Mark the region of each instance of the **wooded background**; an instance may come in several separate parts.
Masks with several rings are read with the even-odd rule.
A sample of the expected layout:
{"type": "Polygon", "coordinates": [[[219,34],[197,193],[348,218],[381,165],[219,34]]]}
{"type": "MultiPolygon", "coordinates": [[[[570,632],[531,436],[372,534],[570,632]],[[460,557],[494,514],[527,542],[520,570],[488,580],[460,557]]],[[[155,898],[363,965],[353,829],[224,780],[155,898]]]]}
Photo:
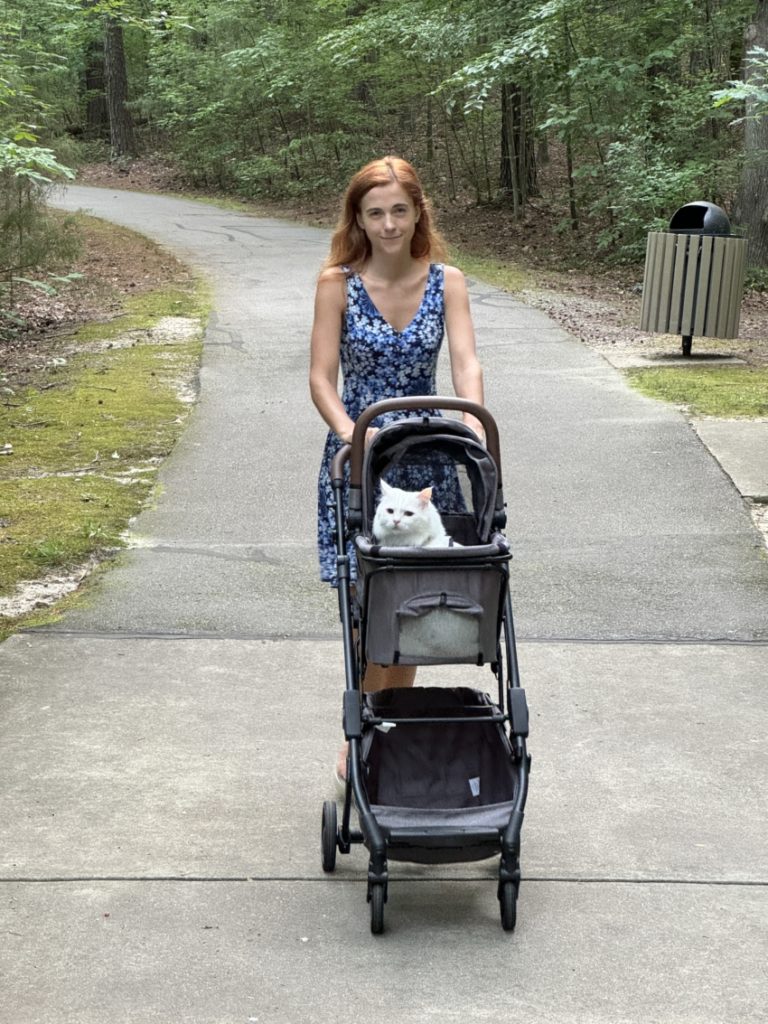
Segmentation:
{"type": "Polygon", "coordinates": [[[748,234],[751,267],[768,269],[768,0],[431,0],[78,0],[6,0],[0,29],[0,263],[7,284],[40,263],[56,238],[36,218],[46,181],[108,150],[118,164],[138,154],[156,154],[174,162],[193,185],[247,196],[295,200],[339,192],[355,169],[370,158],[392,151],[413,161],[439,203],[492,204],[525,219],[532,204],[547,207],[553,232],[577,232],[603,260],[642,260],[647,232],[665,226],[676,208],[698,198],[717,202],[748,234]]]}

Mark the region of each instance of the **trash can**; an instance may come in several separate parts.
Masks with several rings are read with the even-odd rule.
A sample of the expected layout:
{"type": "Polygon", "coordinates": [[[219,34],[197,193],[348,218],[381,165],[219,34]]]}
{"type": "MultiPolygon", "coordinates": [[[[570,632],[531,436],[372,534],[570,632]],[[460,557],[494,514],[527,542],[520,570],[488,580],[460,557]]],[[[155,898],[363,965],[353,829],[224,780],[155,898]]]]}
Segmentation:
{"type": "Polygon", "coordinates": [[[682,335],[683,356],[690,356],[693,336],[720,338],[738,337],[740,310],[746,263],[746,239],[732,236],[730,222],[724,210],[710,202],[700,201],[687,204],[676,211],[667,230],[648,234],[640,328],[646,332],[682,335]]]}

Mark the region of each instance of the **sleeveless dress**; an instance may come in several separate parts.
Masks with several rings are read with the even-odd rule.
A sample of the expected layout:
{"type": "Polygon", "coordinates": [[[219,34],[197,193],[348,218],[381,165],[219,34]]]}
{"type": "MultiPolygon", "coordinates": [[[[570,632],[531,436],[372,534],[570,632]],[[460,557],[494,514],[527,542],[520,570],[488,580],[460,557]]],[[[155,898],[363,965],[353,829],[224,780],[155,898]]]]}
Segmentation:
{"type": "MultiPolygon", "coordinates": [[[[444,269],[442,264],[430,264],[423,299],[413,319],[403,331],[396,331],[385,319],[373,303],[359,275],[345,268],[347,301],[340,342],[340,362],[343,378],[342,402],[351,419],[356,420],[365,408],[387,398],[435,394],[437,361],[444,333],[444,269]]],[[[318,546],[321,579],[336,587],[336,524],[333,509],[334,496],[330,481],[330,467],[332,460],[343,444],[332,430],[327,436],[318,481],[318,546]]],[[[390,475],[388,482],[403,489],[419,489],[433,483],[433,501],[439,510],[462,509],[464,504],[454,466],[436,465],[427,481],[408,478],[407,468],[397,479],[390,475]]],[[[418,416],[419,411],[388,413],[375,419],[371,426],[380,427],[409,415],[418,416]]],[[[351,575],[355,578],[355,561],[351,557],[351,575]]],[[[345,481],[344,500],[347,501],[348,485],[345,481]]]]}

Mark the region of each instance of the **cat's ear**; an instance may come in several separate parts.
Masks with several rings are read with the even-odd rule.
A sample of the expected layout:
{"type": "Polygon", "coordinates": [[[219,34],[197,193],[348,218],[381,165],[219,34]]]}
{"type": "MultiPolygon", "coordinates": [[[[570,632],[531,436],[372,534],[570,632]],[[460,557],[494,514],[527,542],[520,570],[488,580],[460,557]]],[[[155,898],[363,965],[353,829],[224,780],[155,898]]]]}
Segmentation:
{"type": "Polygon", "coordinates": [[[425,507],[430,503],[432,496],[433,489],[430,485],[430,487],[426,488],[419,492],[418,497],[422,505],[425,507]]]}
{"type": "Polygon", "coordinates": [[[379,482],[381,489],[382,495],[387,495],[392,493],[395,489],[390,485],[382,478],[380,478],[379,482]]]}

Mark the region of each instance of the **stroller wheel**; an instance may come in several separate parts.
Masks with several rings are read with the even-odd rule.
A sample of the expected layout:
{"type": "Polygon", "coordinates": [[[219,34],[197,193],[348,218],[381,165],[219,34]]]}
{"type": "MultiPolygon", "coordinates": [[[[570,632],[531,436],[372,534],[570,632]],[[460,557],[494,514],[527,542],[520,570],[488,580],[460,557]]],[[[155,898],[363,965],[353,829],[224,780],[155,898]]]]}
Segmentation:
{"type": "Polygon", "coordinates": [[[321,841],[322,857],[322,867],[324,872],[329,873],[335,871],[337,847],[337,810],[335,801],[325,801],[323,805],[322,816],[321,841]]]}
{"type": "Polygon", "coordinates": [[[381,934],[384,930],[384,905],[386,897],[385,892],[385,885],[381,883],[370,884],[369,899],[371,907],[371,930],[372,934],[381,934]]]}
{"type": "Polygon", "coordinates": [[[499,893],[499,897],[501,920],[502,927],[504,931],[514,931],[516,923],[516,914],[517,888],[514,882],[508,881],[500,886],[499,893]]]}

